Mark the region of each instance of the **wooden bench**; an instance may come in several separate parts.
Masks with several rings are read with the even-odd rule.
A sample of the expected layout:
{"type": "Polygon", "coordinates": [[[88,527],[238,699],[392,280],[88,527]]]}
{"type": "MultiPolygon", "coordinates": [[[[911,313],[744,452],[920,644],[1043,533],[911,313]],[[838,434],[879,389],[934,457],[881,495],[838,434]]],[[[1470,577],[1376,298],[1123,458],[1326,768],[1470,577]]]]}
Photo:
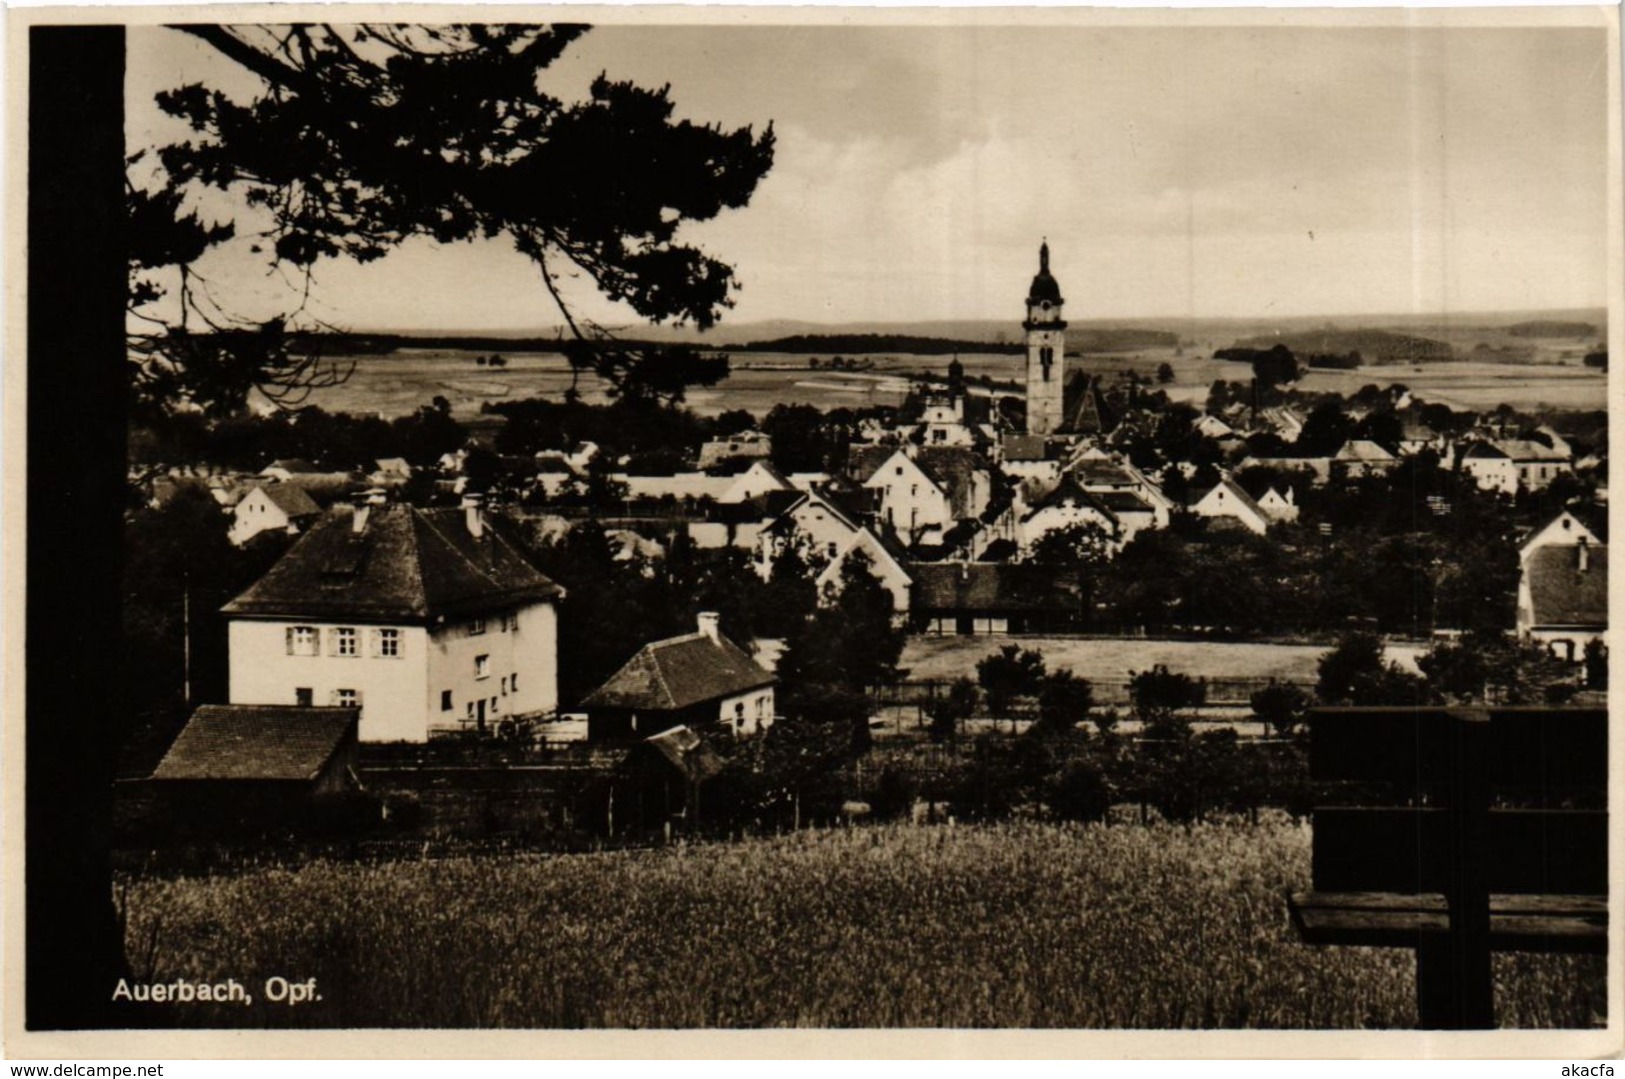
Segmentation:
{"type": "Polygon", "coordinates": [[[1291,894],[1288,904],[1300,936],[1310,944],[1415,948],[1419,1022],[1424,1029],[1481,1029],[1494,1027],[1491,951],[1607,953],[1607,711],[1600,708],[1320,708],[1310,713],[1310,777],[1328,784],[1335,803],[1314,809],[1313,892],[1291,894]]]}

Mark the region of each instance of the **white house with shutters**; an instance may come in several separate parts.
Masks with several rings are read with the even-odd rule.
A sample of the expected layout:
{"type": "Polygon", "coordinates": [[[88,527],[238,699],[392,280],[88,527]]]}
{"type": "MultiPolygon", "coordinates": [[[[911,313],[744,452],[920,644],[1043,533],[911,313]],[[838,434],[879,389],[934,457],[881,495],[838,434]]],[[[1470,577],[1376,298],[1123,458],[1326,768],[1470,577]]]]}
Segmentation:
{"type": "Polygon", "coordinates": [[[222,609],[228,621],[230,704],[358,706],[362,742],[423,742],[436,733],[462,729],[492,731],[511,719],[542,719],[557,712],[557,604],[564,590],[530,565],[517,548],[486,520],[476,498],[460,509],[427,510],[382,502],[376,494],[365,504],[332,506],[262,578],[222,609]]]}

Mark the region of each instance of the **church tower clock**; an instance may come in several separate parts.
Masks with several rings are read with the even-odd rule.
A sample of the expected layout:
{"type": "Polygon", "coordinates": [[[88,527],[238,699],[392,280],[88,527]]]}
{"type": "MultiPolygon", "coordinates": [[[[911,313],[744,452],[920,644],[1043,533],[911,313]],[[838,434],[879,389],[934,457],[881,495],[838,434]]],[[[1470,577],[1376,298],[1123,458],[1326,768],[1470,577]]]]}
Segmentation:
{"type": "Polygon", "coordinates": [[[1058,284],[1049,269],[1049,250],[1046,241],[1040,247],[1040,266],[1038,274],[1033,278],[1026,301],[1026,318],[1023,324],[1026,346],[1026,432],[1031,435],[1046,435],[1056,432],[1062,426],[1064,382],[1064,332],[1067,324],[1061,317],[1063,301],[1058,284]]]}

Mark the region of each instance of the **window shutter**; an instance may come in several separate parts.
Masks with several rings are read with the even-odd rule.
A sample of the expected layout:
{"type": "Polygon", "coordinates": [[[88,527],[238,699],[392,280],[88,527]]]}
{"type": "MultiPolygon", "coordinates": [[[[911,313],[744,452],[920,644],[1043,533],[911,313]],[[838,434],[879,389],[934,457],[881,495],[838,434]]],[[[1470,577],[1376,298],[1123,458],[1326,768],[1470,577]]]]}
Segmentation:
{"type": "Polygon", "coordinates": [[[290,626],[285,628],[285,642],[286,652],[289,656],[294,654],[294,646],[295,628],[290,626]]]}
{"type": "Polygon", "coordinates": [[[376,657],[381,656],[383,651],[382,646],[383,635],[381,630],[374,628],[369,631],[370,639],[370,655],[376,657]]]}

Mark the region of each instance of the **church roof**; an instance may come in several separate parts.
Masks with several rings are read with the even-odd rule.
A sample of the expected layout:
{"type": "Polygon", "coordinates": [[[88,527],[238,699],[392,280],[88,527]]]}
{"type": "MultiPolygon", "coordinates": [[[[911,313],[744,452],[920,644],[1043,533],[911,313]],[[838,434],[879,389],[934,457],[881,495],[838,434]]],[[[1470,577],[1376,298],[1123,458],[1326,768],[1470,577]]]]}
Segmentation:
{"type": "Polygon", "coordinates": [[[1040,269],[1033,279],[1029,290],[1028,304],[1046,302],[1058,306],[1063,303],[1058,283],[1049,271],[1049,250],[1045,241],[1040,247],[1040,269]]]}

